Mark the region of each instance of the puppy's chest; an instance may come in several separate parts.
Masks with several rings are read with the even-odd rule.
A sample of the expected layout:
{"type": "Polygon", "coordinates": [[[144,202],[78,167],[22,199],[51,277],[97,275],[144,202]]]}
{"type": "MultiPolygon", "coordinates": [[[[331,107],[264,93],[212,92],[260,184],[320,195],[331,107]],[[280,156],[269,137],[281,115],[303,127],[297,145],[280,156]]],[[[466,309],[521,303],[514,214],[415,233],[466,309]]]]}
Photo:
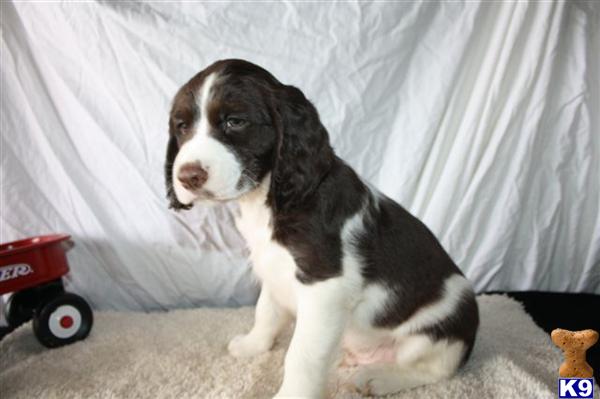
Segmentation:
{"type": "Polygon", "coordinates": [[[264,198],[258,197],[240,201],[240,216],[236,218],[236,226],[245,239],[250,250],[250,256],[255,274],[259,277],[263,286],[269,289],[275,300],[290,311],[295,312],[296,304],[294,293],[294,284],[296,264],[293,258],[287,249],[272,239],[271,211],[264,203],[264,198]]]}

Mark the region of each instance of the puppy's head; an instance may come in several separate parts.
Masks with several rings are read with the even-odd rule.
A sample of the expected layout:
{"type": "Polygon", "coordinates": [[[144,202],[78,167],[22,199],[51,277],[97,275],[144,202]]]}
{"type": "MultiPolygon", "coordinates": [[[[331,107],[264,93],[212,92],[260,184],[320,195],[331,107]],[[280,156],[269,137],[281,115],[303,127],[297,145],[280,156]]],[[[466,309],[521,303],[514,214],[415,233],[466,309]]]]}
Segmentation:
{"type": "Polygon", "coordinates": [[[220,202],[235,199],[256,188],[267,174],[271,173],[270,201],[275,206],[285,207],[302,201],[316,186],[328,169],[333,156],[326,131],[321,124],[316,110],[298,89],[282,84],[264,69],[243,60],[223,60],[215,63],[195,76],[179,90],[174,99],[169,122],[169,138],[165,168],[165,178],[171,206],[176,209],[189,209],[195,201],[220,202]]]}

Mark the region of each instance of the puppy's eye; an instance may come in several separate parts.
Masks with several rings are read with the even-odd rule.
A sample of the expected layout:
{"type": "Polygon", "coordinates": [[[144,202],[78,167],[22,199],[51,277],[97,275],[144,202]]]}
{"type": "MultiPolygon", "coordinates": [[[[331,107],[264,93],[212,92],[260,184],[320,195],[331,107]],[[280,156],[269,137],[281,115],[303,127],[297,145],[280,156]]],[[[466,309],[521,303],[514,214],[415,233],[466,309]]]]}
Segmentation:
{"type": "Polygon", "coordinates": [[[187,130],[188,126],[185,122],[177,122],[176,125],[176,129],[180,131],[182,131],[187,130]]]}
{"type": "Polygon", "coordinates": [[[228,129],[235,130],[240,130],[247,126],[248,122],[245,120],[240,118],[230,117],[226,119],[226,126],[228,129]]]}

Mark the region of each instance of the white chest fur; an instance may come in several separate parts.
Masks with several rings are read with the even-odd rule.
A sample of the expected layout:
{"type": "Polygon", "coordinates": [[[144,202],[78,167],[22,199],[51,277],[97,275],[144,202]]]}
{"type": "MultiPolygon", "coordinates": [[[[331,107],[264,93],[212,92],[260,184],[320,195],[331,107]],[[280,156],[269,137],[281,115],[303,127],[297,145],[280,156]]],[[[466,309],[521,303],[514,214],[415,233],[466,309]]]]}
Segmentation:
{"type": "Polygon", "coordinates": [[[260,280],[262,285],[266,285],[276,301],[294,314],[296,310],[296,302],[293,284],[296,265],[293,258],[287,249],[276,242],[272,238],[271,210],[265,205],[268,186],[268,178],[260,187],[239,199],[240,215],[236,220],[236,226],[244,237],[250,249],[250,258],[253,264],[253,270],[260,280]]]}

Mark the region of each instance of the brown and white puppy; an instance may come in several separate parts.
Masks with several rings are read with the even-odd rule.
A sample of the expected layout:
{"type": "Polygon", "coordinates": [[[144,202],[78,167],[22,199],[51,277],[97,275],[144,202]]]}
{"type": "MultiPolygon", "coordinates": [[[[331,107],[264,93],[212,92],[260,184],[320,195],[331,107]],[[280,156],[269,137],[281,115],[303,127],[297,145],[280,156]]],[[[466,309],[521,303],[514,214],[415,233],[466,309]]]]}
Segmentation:
{"type": "Polygon", "coordinates": [[[262,284],[254,326],[248,334],[235,337],[229,344],[229,352],[236,357],[255,355],[269,350],[281,329],[295,316],[296,322],[293,337],[285,358],[284,379],[277,396],[320,397],[324,394],[328,373],[341,348],[346,355],[345,364],[359,365],[351,381],[361,393],[384,394],[435,382],[452,376],[468,357],[473,346],[479,321],[477,308],[472,287],[427,227],[398,204],[364,183],[350,167],[334,154],[327,133],[314,107],[297,88],[282,84],[264,69],[243,60],[223,60],[215,63],[199,73],[181,88],[175,97],[170,117],[170,133],[165,170],[168,195],[174,209],[190,208],[194,203],[237,200],[241,206],[237,226],[249,244],[254,270],[262,284]]]}

